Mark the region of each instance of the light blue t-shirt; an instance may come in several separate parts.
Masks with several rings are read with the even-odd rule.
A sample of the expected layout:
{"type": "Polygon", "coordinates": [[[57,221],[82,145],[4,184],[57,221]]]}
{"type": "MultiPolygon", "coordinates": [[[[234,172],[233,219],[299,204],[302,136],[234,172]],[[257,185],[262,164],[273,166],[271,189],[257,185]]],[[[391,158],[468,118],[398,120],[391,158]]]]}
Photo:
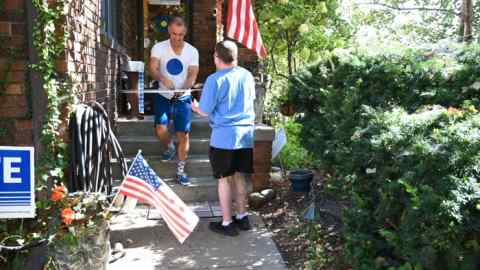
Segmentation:
{"type": "Polygon", "coordinates": [[[253,76],[249,71],[241,67],[231,68],[220,70],[208,77],[204,86],[199,106],[200,110],[208,114],[212,133],[210,143],[212,147],[229,150],[247,148],[253,148],[254,126],[255,112],[254,114],[255,82],[253,76]]]}

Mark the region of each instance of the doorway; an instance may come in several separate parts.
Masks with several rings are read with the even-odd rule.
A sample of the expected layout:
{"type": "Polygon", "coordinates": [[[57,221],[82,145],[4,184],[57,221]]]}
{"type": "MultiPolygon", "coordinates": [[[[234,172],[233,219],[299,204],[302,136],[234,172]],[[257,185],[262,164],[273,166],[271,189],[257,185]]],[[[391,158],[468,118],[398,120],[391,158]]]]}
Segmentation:
{"type": "MultiPolygon", "coordinates": [[[[158,87],[154,84],[154,80],[150,76],[148,70],[151,49],[156,43],[169,39],[168,30],[168,20],[173,16],[179,16],[183,17],[189,29],[191,30],[192,0],[180,0],[178,5],[174,4],[162,4],[170,1],[155,0],[157,1],[149,1],[148,8],[144,12],[145,19],[144,22],[144,34],[145,38],[144,51],[144,61],[146,70],[145,75],[145,89],[150,89],[158,87]]],[[[149,115],[153,114],[153,109],[154,94],[145,94],[144,100],[145,108],[145,114],[149,115]]],[[[191,31],[189,31],[185,39],[187,42],[191,43],[191,31]]]]}

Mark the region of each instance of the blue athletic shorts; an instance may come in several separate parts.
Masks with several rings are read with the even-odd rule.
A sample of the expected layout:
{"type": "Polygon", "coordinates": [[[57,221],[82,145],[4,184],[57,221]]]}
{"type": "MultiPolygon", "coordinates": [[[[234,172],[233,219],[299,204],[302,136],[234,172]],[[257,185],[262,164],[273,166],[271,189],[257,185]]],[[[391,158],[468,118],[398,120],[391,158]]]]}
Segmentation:
{"type": "Polygon", "coordinates": [[[192,101],[191,96],[187,96],[179,98],[174,101],[169,100],[161,95],[156,93],[155,98],[154,108],[155,114],[155,125],[164,125],[168,126],[169,121],[173,120],[174,127],[176,132],[190,132],[191,126],[191,119],[192,115],[191,104],[192,101]]]}

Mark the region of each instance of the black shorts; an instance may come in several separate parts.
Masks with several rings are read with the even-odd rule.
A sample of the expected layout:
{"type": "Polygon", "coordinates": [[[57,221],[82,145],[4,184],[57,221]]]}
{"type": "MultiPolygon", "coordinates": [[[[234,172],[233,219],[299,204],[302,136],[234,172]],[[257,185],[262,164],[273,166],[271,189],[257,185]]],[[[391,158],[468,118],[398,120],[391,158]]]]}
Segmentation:
{"type": "Polygon", "coordinates": [[[210,147],[209,156],[210,161],[214,177],[218,179],[231,176],[235,174],[236,172],[249,174],[253,173],[253,149],[249,148],[232,150],[221,149],[213,147],[210,147]]]}

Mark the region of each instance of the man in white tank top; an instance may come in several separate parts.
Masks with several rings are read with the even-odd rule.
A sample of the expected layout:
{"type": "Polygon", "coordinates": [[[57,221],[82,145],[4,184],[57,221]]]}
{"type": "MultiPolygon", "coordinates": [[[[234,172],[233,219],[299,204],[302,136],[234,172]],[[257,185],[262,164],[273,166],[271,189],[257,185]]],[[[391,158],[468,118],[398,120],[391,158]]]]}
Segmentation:
{"type": "MultiPolygon", "coordinates": [[[[170,38],[154,45],[151,51],[149,70],[153,78],[158,81],[160,90],[191,89],[195,82],[199,71],[199,55],[196,48],[184,41],[187,30],[185,22],[182,17],[173,17],[169,22],[168,29],[170,38]]],[[[168,160],[173,159],[178,148],[178,155],[177,172],[176,177],[179,183],[183,185],[189,185],[189,181],[187,176],[184,171],[185,164],[188,156],[189,144],[189,136],[191,125],[191,115],[192,117],[191,104],[192,100],[190,90],[179,94],[169,93],[156,94],[155,99],[155,131],[157,136],[161,142],[167,149],[163,155],[163,159],[168,160]],[[176,148],[168,132],[168,122],[173,118],[176,136],[178,140],[176,148]]]]}

